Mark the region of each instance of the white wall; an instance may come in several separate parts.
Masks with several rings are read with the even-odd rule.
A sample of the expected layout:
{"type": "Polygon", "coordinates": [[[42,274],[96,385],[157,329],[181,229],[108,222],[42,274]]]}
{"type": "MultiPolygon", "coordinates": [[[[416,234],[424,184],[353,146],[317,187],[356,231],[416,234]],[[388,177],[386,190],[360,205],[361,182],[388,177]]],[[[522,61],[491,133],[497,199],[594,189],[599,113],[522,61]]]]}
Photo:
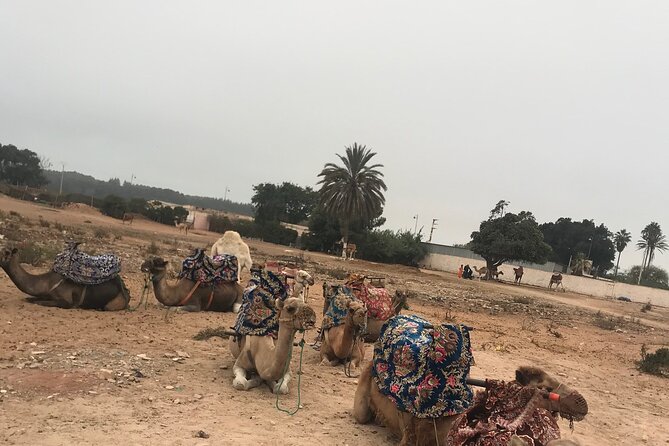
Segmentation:
{"type": "MultiPolygon", "coordinates": [[[[608,298],[616,298],[622,296],[629,297],[632,301],[644,303],[649,302],[654,305],[669,307],[669,291],[665,290],[613,282],[602,280],[563,274],[563,284],[568,291],[576,293],[608,298]]],[[[420,262],[425,268],[456,273],[460,265],[467,265],[480,267],[485,266],[485,262],[474,260],[467,258],[437,254],[429,254],[420,262]]],[[[522,283],[543,287],[547,287],[550,281],[551,273],[525,267],[522,283]]],[[[504,264],[497,269],[505,274],[499,278],[508,281],[514,281],[513,264],[504,264]]]]}

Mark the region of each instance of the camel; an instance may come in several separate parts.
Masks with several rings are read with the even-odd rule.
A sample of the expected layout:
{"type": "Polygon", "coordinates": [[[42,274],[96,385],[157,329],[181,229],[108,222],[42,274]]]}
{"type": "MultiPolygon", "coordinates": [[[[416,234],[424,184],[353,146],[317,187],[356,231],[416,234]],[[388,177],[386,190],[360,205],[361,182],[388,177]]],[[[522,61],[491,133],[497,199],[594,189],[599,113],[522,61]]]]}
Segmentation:
{"type": "Polygon", "coordinates": [[[185,232],[185,235],[187,235],[189,230],[192,229],[193,223],[191,222],[180,222],[177,220],[175,220],[175,226],[178,228],[179,232],[185,232]]]}
{"type": "Polygon", "coordinates": [[[275,305],[279,312],[279,320],[278,336],[276,343],[272,336],[247,336],[230,337],[229,348],[235,360],[233,368],[234,377],[233,382],[233,387],[238,390],[248,390],[266,382],[275,394],[288,394],[288,385],[291,379],[290,368],[290,361],[295,335],[298,330],[308,330],[315,326],[316,319],[314,310],[296,297],[290,297],[284,300],[275,299],[275,305]]]}
{"type": "Polygon", "coordinates": [[[241,282],[241,273],[245,268],[249,273],[253,265],[248,245],[244,242],[238,232],[234,231],[227,231],[212,245],[210,255],[212,258],[217,255],[229,254],[236,256],[239,263],[239,272],[238,281],[241,282]]]}
{"type": "MultiPolygon", "coordinates": [[[[321,365],[328,364],[332,366],[343,364],[358,369],[364,357],[364,342],[362,338],[366,330],[367,320],[367,309],[363,303],[338,286],[332,286],[334,293],[328,293],[324,303],[324,314],[322,330],[323,341],[320,350],[321,365]]],[[[328,285],[324,284],[322,288],[326,289],[328,285]]]]}
{"type": "Polygon", "coordinates": [[[293,287],[292,293],[292,297],[296,297],[300,298],[305,303],[309,293],[309,287],[314,285],[314,278],[307,272],[303,270],[298,270],[294,278],[295,283],[293,287]]]}
{"type": "MultiPolygon", "coordinates": [[[[576,442],[566,439],[559,439],[557,440],[553,440],[548,442],[546,446],[580,446],[576,442]]],[[[529,444],[519,437],[514,435],[508,445],[509,446],[526,446],[529,444]]]]}
{"type": "Polygon", "coordinates": [[[496,280],[500,281],[499,277],[500,275],[504,275],[504,273],[505,272],[501,271],[494,270],[490,275],[495,277],[496,280]]]}
{"type": "Polygon", "coordinates": [[[345,249],[345,258],[349,260],[353,260],[355,256],[357,249],[357,245],[350,242],[346,244],[345,249]]]}
{"type": "Polygon", "coordinates": [[[150,273],[156,299],[162,304],[169,307],[177,306],[186,311],[194,312],[203,311],[217,311],[221,312],[230,311],[237,313],[240,309],[244,290],[238,282],[221,282],[213,287],[207,286],[199,287],[197,283],[185,278],[180,279],[174,287],[168,284],[166,278],[166,267],[168,262],[158,257],[150,257],[141,264],[141,272],[150,273]]]}
{"type": "Polygon", "coordinates": [[[74,308],[91,309],[98,309],[108,311],[119,311],[127,308],[130,298],[128,291],[121,277],[117,276],[98,285],[83,285],[75,283],[52,271],[41,274],[29,274],[19,263],[18,249],[13,249],[4,249],[0,258],[0,266],[14,283],[18,289],[29,295],[46,300],[58,307],[68,309],[74,308]]]}
{"type": "Polygon", "coordinates": [[[488,268],[484,266],[485,267],[480,268],[480,269],[475,266],[474,265],[474,269],[479,276],[479,280],[484,276],[486,276],[488,272],[488,268]]]}
{"type": "Polygon", "coordinates": [[[122,217],[122,224],[125,224],[126,221],[128,221],[130,225],[131,225],[134,219],[134,214],[130,213],[124,213],[122,217]]]}
{"type": "Polygon", "coordinates": [[[560,287],[562,287],[562,291],[565,291],[564,284],[563,286],[562,281],[563,277],[561,273],[557,273],[552,275],[549,284],[549,289],[552,289],[553,284],[557,285],[556,286],[556,290],[560,287]]]}
{"type": "MultiPolygon", "coordinates": [[[[426,321],[416,317],[398,316],[386,328],[375,348],[373,361],[365,366],[360,374],[354,400],[353,414],[357,423],[365,424],[374,419],[382,423],[395,435],[400,438],[399,446],[419,445],[432,446],[450,444],[468,444],[451,442],[449,436],[460,433],[453,427],[465,424],[461,429],[467,429],[466,411],[472,405],[472,394],[463,381],[470,382],[467,378],[472,360],[467,329],[462,326],[446,325],[436,328],[426,321]],[[408,339],[417,340],[408,350],[406,343],[408,339]],[[423,334],[424,330],[433,330],[426,338],[423,334]],[[428,382],[425,377],[426,373],[431,378],[428,382]],[[419,383],[417,391],[413,383],[419,383]],[[411,390],[418,393],[419,399],[411,390]]],[[[572,390],[556,381],[539,369],[531,367],[520,367],[516,373],[516,381],[522,386],[532,386],[547,392],[556,392],[560,397],[575,394],[572,390]]],[[[554,403],[549,399],[540,397],[533,400],[537,407],[554,410],[554,403]]],[[[573,415],[576,420],[587,414],[587,405],[583,399],[585,410],[573,415]]]]}
{"type": "Polygon", "coordinates": [[[516,284],[520,284],[521,282],[522,277],[524,273],[524,270],[522,266],[517,267],[519,268],[513,268],[515,277],[514,282],[516,284]]]}

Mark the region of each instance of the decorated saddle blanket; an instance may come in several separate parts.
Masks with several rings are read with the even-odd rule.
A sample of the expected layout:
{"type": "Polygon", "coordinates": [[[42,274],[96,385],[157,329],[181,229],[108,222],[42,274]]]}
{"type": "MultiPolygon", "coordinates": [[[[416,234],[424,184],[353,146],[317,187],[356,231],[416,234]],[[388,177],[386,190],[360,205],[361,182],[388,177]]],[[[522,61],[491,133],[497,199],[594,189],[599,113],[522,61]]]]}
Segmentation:
{"type": "Polygon", "coordinates": [[[238,279],[238,261],[236,256],[227,254],[210,257],[201,249],[197,249],[194,254],[186,258],[183,262],[179,278],[186,278],[194,282],[200,282],[207,285],[215,285],[221,282],[236,282],[238,279]]]}
{"type": "Polygon", "coordinates": [[[285,283],[280,276],[265,270],[255,271],[247,287],[244,291],[241,309],[237,316],[233,329],[240,335],[261,336],[277,336],[279,327],[279,315],[275,303],[276,299],[285,300],[288,296],[285,283]]]}
{"type": "Polygon", "coordinates": [[[94,256],[79,251],[78,246],[79,242],[68,242],[65,249],[56,256],[52,268],[54,272],[75,283],[83,285],[97,285],[105,282],[117,277],[121,269],[121,262],[119,257],[114,254],[105,254],[94,256]]]}
{"type": "Polygon", "coordinates": [[[349,302],[358,300],[352,292],[351,289],[345,286],[337,286],[334,295],[329,300],[329,304],[322,321],[322,329],[326,330],[332,327],[338,326],[345,323],[345,319],[348,314],[349,302]]]}
{"type": "Polygon", "coordinates": [[[488,380],[486,389],[478,392],[470,409],[458,419],[449,434],[447,444],[453,446],[507,446],[512,436],[517,435],[529,446],[545,446],[549,441],[560,438],[560,432],[556,419],[552,413],[533,404],[538,389],[521,385],[516,382],[507,382],[492,380],[488,380]]]}
{"type": "Polygon", "coordinates": [[[381,392],[393,401],[398,409],[420,418],[431,418],[456,415],[464,412],[472,405],[473,392],[466,382],[473,359],[472,355],[468,328],[463,325],[445,324],[434,326],[428,321],[413,315],[399,315],[390,319],[384,326],[374,349],[372,373],[381,392]]]}
{"type": "Polygon", "coordinates": [[[375,287],[359,282],[347,283],[353,294],[365,304],[368,310],[368,317],[373,319],[382,320],[387,320],[393,315],[392,300],[388,291],[384,288],[375,287]]]}

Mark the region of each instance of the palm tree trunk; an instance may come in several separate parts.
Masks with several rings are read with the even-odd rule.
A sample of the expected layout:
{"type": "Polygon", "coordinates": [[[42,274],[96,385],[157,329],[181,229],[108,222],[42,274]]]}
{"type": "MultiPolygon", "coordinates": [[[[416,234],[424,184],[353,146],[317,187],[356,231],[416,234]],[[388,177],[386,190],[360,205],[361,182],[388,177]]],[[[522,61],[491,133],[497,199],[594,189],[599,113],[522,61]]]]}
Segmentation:
{"type": "Polygon", "coordinates": [[[644,250],[644,255],[642,261],[641,267],[640,268],[639,275],[637,283],[637,285],[639,285],[641,280],[642,274],[643,273],[648,253],[646,248],[646,250],[644,250]]]}
{"type": "Polygon", "coordinates": [[[622,251],[619,251],[619,253],[615,269],[614,276],[614,282],[617,277],[617,273],[619,268],[620,256],[621,258],[622,251]]]}

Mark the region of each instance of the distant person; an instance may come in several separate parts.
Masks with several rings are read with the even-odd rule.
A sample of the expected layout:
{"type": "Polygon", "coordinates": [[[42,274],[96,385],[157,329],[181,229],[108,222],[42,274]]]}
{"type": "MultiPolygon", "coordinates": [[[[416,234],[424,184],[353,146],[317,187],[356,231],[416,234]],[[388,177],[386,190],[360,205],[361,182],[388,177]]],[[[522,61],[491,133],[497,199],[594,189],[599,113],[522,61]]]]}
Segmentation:
{"type": "Polygon", "coordinates": [[[473,272],[469,265],[465,265],[463,272],[463,278],[472,280],[473,278],[473,272]]]}
{"type": "Polygon", "coordinates": [[[461,264],[457,272],[457,276],[459,279],[463,277],[463,265],[461,264]]]}

